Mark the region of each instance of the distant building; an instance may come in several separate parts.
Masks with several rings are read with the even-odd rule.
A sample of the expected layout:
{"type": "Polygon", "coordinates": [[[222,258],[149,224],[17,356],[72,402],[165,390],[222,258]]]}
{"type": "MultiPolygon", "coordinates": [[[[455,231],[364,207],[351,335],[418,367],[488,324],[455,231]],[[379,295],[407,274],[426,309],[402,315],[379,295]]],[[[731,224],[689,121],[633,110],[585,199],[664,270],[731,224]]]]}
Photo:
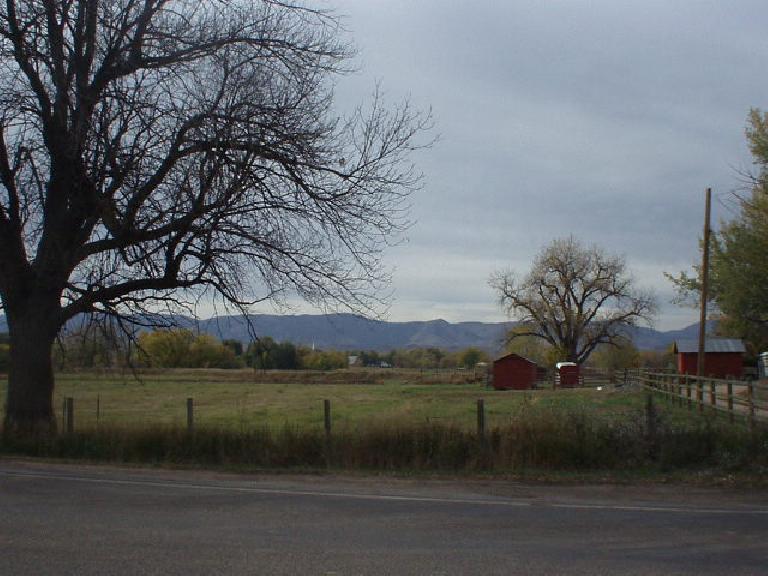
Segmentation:
{"type": "Polygon", "coordinates": [[[493,387],[498,390],[515,389],[529,389],[533,388],[536,380],[537,370],[537,365],[530,360],[516,354],[509,354],[494,361],[493,366],[493,387]]]}
{"type": "Polygon", "coordinates": [[[558,362],[555,366],[556,370],[555,377],[556,386],[559,388],[570,388],[577,387],[581,384],[580,373],[580,368],[578,364],[573,362],[558,362]]]}
{"type": "MultiPolygon", "coordinates": [[[[746,350],[742,341],[737,339],[715,338],[709,338],[705,340],[704,369],[704,375],[713,378],[733,378],[740,379],[743,375],[743,358],[746,350]]],[[[698,340],[680,340],[675,342],[673,350],[677,357],[677,367],[679,373],[684,374],[696,375],[698,359],[698,340]]]]}

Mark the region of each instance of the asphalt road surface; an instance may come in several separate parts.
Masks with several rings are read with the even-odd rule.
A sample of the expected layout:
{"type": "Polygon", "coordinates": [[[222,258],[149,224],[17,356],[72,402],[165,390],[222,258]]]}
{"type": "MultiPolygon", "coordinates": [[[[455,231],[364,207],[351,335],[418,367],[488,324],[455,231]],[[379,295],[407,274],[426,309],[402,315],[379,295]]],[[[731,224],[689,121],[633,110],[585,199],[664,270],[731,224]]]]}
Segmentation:
{"type": "Polygon", "coordinates": [[[200,472],[151,470],[59,465],[0,460],[0,575],[220,575],[512,575],[517,574],[768,575],[768,493],[761,491],[667,487],[537,486],[498,481],[405,480],[322,476],[241,476],[200,472]]]}

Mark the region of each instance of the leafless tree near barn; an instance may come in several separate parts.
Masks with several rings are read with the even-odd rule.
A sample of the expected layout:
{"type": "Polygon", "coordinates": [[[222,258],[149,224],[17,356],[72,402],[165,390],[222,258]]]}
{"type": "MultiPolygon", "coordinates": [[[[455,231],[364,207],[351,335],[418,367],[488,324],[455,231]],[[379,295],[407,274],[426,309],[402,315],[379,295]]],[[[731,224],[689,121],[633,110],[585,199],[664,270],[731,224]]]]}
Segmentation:
{"type": "Polygon", "coordinates": [[[53,427],[51,347],[63,323],[81,313],[127,315],[164,305],[175,307],[213,293],[230,305],[241,308],[289,289],[309,299],[333,299],[365,310],[387,276],[380,266],[379,252],[406,224],[407,195],[420,181],[408,158],[429,119],[406,105],[385,109],[378,95],[346,120],[334,115],[332,80],[345,70],[351,52],[334,14],[296,4],[265,0],[8,0],[0,11],[0,295],[9,328],[12,352],[5,429],[47,430],[53,427]]]}
{"type": "Polygon", "coordinates": [[[500,303],[513,318],[522,323],[509,333],[509,338],[532,337],[546,341],[558,351],[563,360],[583,363],[600,344],[618,344],[625,340],[627,329],[643,321],[650,322],[656,309],[655,299],[652,294],[635,288],[622,257],[608,254],[596,246],[586,247],[573,237],[554,240],[535,257],[531,271],[521,280],[511,271],[495,273],[489,282],[498,294],[500,303]]]}

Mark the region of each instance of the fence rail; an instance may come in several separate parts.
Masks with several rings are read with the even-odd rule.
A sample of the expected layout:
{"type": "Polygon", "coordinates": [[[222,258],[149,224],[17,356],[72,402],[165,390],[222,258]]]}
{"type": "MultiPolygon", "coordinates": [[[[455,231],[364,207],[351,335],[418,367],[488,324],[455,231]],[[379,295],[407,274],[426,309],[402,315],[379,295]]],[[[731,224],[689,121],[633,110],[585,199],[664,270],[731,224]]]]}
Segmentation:
{"type": "Polygon", "coordinates": [[[700,377],[691,375],[665,372],[632,371],[629,376],[631,381],[665,397],[674,403],[702,413],[706,410],[725,413],[732,423],[738,417],[745,418],[752,426],[758,421],[768,421],[768,381],[746,381],[700,377]]]}
{"type": "Polygon", "coordinates": [[[628,383],[626,371],[606,371],[588,368],[580,370],[578,378],[578,383],[571,385],[562,385],[559,380],[557,371],[553,370],[540,373],[534,383],[534,389],[550,389],[554,390],[559,389],[592,388],[616,386],[620,386],[628,383]]]}

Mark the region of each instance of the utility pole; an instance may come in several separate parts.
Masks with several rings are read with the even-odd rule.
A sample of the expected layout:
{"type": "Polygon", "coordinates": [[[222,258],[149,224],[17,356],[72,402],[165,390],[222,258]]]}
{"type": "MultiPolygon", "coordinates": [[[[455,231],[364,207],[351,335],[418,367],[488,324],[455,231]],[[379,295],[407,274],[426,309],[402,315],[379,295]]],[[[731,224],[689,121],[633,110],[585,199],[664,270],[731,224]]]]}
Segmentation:
{"type": "Polygon", "coordinates": [[[701,289],[700,320],[698,350],[697,359],[697,376],[702,377],[705,375],[705,351],[706,329],[708,289],[709,265],[710,229],[711,197],[711,188],[707,188],[706,193],[705,216],[703,246],[703,255],[701,273],[701,289]]]}

